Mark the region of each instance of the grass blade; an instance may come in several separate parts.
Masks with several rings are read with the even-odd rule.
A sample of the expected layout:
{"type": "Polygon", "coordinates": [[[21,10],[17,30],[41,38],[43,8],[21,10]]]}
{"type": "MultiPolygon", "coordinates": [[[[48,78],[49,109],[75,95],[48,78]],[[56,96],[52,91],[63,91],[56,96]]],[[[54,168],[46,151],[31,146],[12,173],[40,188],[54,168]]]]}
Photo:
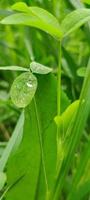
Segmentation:
{"type": "Polygon", "coordinates": [[[10,156],[13,150],[14,148],[15,150],[15,144],[17,147],[17,142],[15,141],[18,141],[21,137],[23,130],[24,118],[24,114],[23,111],[18,121],[14,131],[10,140],[7,145],[7,147],[6,147],[2,156],[0,160],[0,172],[4,171],[5,167],[10,156]]]}

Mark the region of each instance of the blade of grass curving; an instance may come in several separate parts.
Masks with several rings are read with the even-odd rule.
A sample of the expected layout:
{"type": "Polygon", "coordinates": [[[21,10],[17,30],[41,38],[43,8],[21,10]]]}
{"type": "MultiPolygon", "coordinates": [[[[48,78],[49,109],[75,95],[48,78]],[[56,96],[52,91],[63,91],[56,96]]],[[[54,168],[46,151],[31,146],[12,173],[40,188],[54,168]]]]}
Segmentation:
{"type": "Polygon", "coordinates": [[[66,134],[70,136],[70,137],[66,139],[65,144],[66,154],[63,162],[62,165],[61,169],[57,178],[56,184],[54,190],[54,200],[57,200],[60,196],[60,194],[64,184],[65,178],[67,174],[70,167],[71,162],[73,158],[75,151],[78,145],[82,134],[85,127],[86,122],[90,109],[90,59],[88,65],[86,75],[83,86],[82,91],[80,97],[80,101],[79,106],[75,119],[73,128],[71,124],[71,131],[70,128],[68,129],[66,134]]]}
{"type": "Polygon", "coordinates": [[[72,185],[70,191],[70,192],[67,199],[70,200],[75,200],[75,199],[79,200],[90,191],[90,171],[89,173],[90,165],[90,138],[85,148],[83,153],[82,154],[77,170],[73,178],[72,185]]]}
{"type": "Polygon", "coordinates": [[[14,147],[19,145],[20,144],[17,145],[18,142],[17,142],[19,139],[20,137],[20,141],[22,136],[23,131],[24,117],[24,113],[23,111],[18,121],[13,133],[12,134],[11,138],[6,147],[0,160],[0,170],[1,172],[4,171],[6,165],[10,155],[11,155],[11,154],[13,150],[13,149],[17,149],[14,147]]]}
{"type": "MultiPolygon", "coordinates": [[[[77,9],[81,8],[85,8],[85,6],[82,1],[81,3],[79,0],[73,1],[75,0],[69,0],[69,1],[74,8],[77,9]]],[[[84,29],[86,34],[86,38],[89,44],[90,44],[90,36],[89,38],[90,34],[90,23],[89,21],[86,25],[85,23],[84,29]]]]}
{"type": "Polygon", "coordinates": [[[76,30],[77,29],[85,23],[89,21],[90,19],[90,9],[85,8],[81,8],[79,9],[75,9],[77,10],[73,11],[65,17],[61,24],[61,28],[63,35],[63,37],[65,37],[76,30]]]}
{"type": "Polygon", "coordinates": [[[8,71],[6,70],[15,71],[29,71],[29,69],[27,68],[22,67],[18,66],[0,66],[0,70],[4,70],[8,71]]]}

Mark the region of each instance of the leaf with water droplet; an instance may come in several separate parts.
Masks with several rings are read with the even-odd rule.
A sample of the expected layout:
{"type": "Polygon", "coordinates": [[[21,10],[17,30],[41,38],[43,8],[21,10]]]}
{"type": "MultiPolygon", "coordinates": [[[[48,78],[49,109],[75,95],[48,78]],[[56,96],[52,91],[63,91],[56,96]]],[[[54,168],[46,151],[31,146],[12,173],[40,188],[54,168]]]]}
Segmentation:
{"type": "Polygon", "coordinates": [[[33,98],[35,94],[37,87],[37,78],[30,72],[26,72],[22,74],[15,79],[12,85],[11,89],[10,94],[12,101],[17,107],[22,108],[26,107],[31,101],[33,98]]]}
{"type": "Polygon", "coordinates": [[[4,186],[6,182],[7,178],[5,173],[1,172],[0,173],[0,189],[1,191],[4,186]]]}
{"type": "Polygon", "coordinates": [[[52,72],[52,68],[47,67],[41,64],[36,62],[32,62],[30,65],[30,68],[33,73],[42,74],[47,74],[51,72],[52,72]]]}

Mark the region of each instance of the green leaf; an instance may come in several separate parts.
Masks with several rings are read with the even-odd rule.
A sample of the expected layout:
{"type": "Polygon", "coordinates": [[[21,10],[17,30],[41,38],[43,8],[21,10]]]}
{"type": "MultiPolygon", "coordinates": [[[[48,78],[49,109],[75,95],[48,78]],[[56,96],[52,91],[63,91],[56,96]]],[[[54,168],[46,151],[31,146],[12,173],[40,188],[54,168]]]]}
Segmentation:
{"type": "Polygon", "coordinates": [[[85,23],[89,21],[90,19],[90,9],[82,8],[80,9],[78,9],[74,11],[67,15],[63,21],[62,21],[61,25],[61,29],[63,33],[63,37],[64,37],[75,31],[75,30],[81,26],[85,23]]]}
{"type": "Polygon", "coordinates": [[[21,143],[15,154],[10,156],[7,166],[7,179],[8,185],[7,187],[11,186],[11,188],[7,193],[6,199],[7,199],[11,200],[12,198],[16,200],[18,200],[23,199],[23,200],[31,198],[29,199],[33,200],[35,198],[35,194],[37,187],[39,173],[40,163],[40,157],[41,157],[39,140],[38,131],[38,126],[37,122],[35,109],[34,106],[34,102],[32,102],[30,106],[25,110],[25,122],[23,131],[23,138],[21,143]]]}
{"type": "Polygon", "coordinates": [[[33,73],[42,74],[47,74],[51,72],[52,72],[52,68],[47,67],[41,64],[36,62],[32,62],[30,65],[30,68],[33,73]]]}
{"type": "MultiPolygon", "coordinates": [[[[29,199],[33,200],[36,196],[38,200],[46,199],[46,197],[52,189],[54,180],[55,179],[56,165],[56,156],[57,152],[56,145],[57,147],[56,138],[56,126],[53,119],[56,114],[56,102],[57,98],[56,97],[57,93],[56,88],[56,81],[55,77],[51,74],[49,74],[45,77],[44,75],[40,76],[37,76],[38,80],[38,86],[36,94],[33,101],[32,102],[25,110],[25,118],[24,135],[21,143],[19,148],[16,153],[17,154],[12,155],[9,160],[7,166],[7,178],[8,186],[12,185],[11,189],[7,192],[6,199],[7,200],[18,200],[22,199],[24,200],[29,199]],[[22,177],[21,179],[19,178],[22,177]]],[[[62,91],[62,103],[63,111],[65,108],[69,103],[69,101],[65,94],[62,91]]]]}
{"type": "Polygon", "coordinates": [[[0,159],[0,172],[3,172],[4,170],[10,155],[11,155],[12,152],[15,151],[15,150],[19,144],[20,140],[21,140],[23,131],[24,119],[24,112],[22,112],[20,117],[14,130],[12,134],[12,136],[9,141],[5,149],[1,158],[0,159]]]}
{"type": "Polygon", "coordinates": [[[54,119],[57,125],[60,126],[60,129],[65,132],[63,133],[65,134],[68,128],[73,117],[76,113],[79,105],[79,100],[76,100],[76,101],[69,105],[66,109],[62,114],[61,116],[56,116],[54,119]]]}
{"type": "Polygon", "coordinates": [[[84,67],[82,67],[77,70],[77,75],[81,77],[84,77],[86,73],[86,68],[84,67]]]}
{"type": "Polygon", "coordinates": [[[4,186],[6,182],[7,178],[5,173],[1,172],[0,173],[0,189],[1,191],[4,186]]]}
{"type": "Polygon", "coordinates": [[[13,9],[18,10],[22,12],[23,10],[23,13],[19,13],[11,15],[5,18],[1,21],[1,24],[17,24],[30,26],[38,28],[46,32],[55,37],[57,38],[55,39],[61,39],[62,33],[58,20],[50,13],[47,11],[41,8],[37,7],[28,7],[23,3],[24,4],[20,3],[16,3],[13,7],[13,9]]]}
{"type": "Polygon", "coordinates": [[[86,194],[88,194],[89,191],[90,193],[90,137],[89,139],[84,149],[84,150],[81,155],[81,159],[80,160],[75,174],[74,175],[72,183],[72,188],[71,186],[70,192],[68,196],[68,200],[75,200],[75,199],[79,200],[83,198],[86,194]]]}
{"type": "Polygon", "coordinates": [[[22,2],[17,2],[19,3],[16,3],[10,7],[13,9],[13,10],[25,12],[28,13],[26,12],[30,12],[29,8],[26,3],[22,2]]]}
{"type": "Polygon", "coordinates": [[[18,66],[0,66],[0,70],[4,70],[8,71],[6,70],[15,71],[29,71],[29,69],[27,68],[22,67],[18,66]]]}
{"type": "Polygon", "coordinates": [[[14,104],[18,107],[23,108],[25,107],[30,103],[34,96],[37,88],[37,80],[35,76],[31,73],[29,72],[25,72],[27,73],[24,73],[17,77],[14,81],[12,85],[10,93],[11,97],[12,100],[14,104]]]}

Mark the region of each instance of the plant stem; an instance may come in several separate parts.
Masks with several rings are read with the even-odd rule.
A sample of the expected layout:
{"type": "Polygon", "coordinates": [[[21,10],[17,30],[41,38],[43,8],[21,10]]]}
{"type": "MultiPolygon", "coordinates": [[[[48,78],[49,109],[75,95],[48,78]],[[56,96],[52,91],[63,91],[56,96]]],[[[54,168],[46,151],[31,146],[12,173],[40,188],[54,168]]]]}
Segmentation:
{"type": "MultiPolygon", "coordinates": [[[[37,107],[36,100],[34,96],[34,103],[36,115],[38,127],[38,132],[40,144],[41,152],[42,163],[44,174],[46,186],[46,191],[47,189],[46,193],[48,194],[49,189],[48,188],[48,184],[46,170],[44,157],[43,146],[41,132],[41,127],[40,123],[39,118],[37,107]]],[[[48,200],[47,197],[45,198],[48,200]]]]}
{"type": "MultiPolygon", "coordinates": [[[[61,112],[61,65],[62,53],[61,49],[62,51],[61,46],[61,42],[60,40],[59,47],[59,60],[58,65],[57,80],[57,116],[60,116],[61,112]]],[[[59,142],[62,142],[60,136],[60,127],[57,123],[57,159],[56,168],[56,172],[58,172],[58,167],[60,163],[59,157],[60,159],[60,153],[59,155],[61,146],[60,144],[62,144],[59,142]]],[[[49,199],[51,200],[54,199],[54,195],[56,188],[56,183],[55,181],[53,188],[53,190],[52,191],[49,199]]],[[[56,177],[57,179],[57,175],[56,173],[56,177]]]]}
{"type": "MultiPolygon", "coordinates": [[[[61,42],[60,40],[59,47],[59,60],[58,65],[57,80],[57,116],[60,116],[61,112],[61,60],[62,56],[61,47],[61,42]]],[[[60,127],[57,123],[57,169],[58,167],[59,157],[60,143],[60,127]]]]}
{"type": "Polygon", "coordinates": [[[58,66],[57,79],[57,115],[59,116],[61,112],[61,60],[62,56],[61,47],[61,42],[60,40],[59,47],[59,62],[58,66]]]}

